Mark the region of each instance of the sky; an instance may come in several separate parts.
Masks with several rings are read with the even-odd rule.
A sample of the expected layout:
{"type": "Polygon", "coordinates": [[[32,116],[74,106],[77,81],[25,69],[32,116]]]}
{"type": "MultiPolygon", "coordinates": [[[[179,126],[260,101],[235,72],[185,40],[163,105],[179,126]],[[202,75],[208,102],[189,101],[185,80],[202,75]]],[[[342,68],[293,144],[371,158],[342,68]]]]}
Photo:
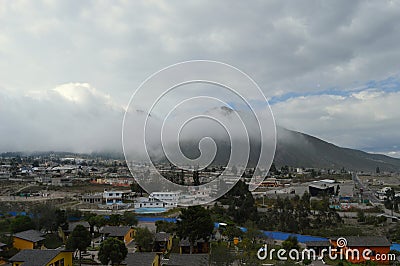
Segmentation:
{"type": "Polygon", "coordinates": [[[182,61],[201,59],[220,61],[234,66],[245,72],[256,82],[269,100],[277,124],[293,130],[304,132],[341,146],[382,153],[400,158],[400,46],[400,1],[281,1],[65,1],[13,1],[3,0],[0,5],[0,151],[30,151],[63,150],[82,152],[109,150],[121,150],[122,120],[131,95],[146,78],[163,68],[182,61]]]}

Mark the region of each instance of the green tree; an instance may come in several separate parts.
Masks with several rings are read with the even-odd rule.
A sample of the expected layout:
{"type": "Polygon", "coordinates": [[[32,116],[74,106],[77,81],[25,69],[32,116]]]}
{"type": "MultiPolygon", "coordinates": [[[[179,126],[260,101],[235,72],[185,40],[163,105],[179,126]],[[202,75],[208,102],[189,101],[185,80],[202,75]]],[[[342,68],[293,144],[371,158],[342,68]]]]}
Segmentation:
{"type": "Polygon", "coordinates": [[[258,221],[258,214],[256,205],[253,196],[249,190],[248,187],[243,181],[239,180],[226,196],[228,203],[229,201],[228,215],[232,217],[235,223],[242,224],[249,220],[254,221],[258,221]]]}
{"type": "Polygon", "coordinates": [[[282,248],[283,248],[288,251],[294,249],[299,250],[299,243],[297,237],[293,236],[289,236],[286,240],[282,242],[282,248]]]}
{"type": "Polygon", "coordinates": [[[264,237],[263,233],[259,230],[253,222],[249,221],[245,224],[245,228],[247,229],[245,233],[244,232],[244,237],[250,240],[250,241],[253,245],[255,243],[257,239],[264,238],[264,237]]]}
{"type": "Polygon", "coordinates": [[[178,229],[177,233],[180,238],[188,238],[190,243],[190,251],[192,254],[193,246],[195,241],[201,239],[208,240],[213,230],[214,226],[213,222],[211,218],[210,212],[204,208],[200,206],[191,206],[186,209],[183,209],[179,217],[177,224],[178,229]]]}
{"type": "Polygon", "coordinates": [[[107,266],[110,261],[112,265],[118,265],[126,258],[128,251],[124,243],[116,238],[107,238],[101,245],[99,250],[98,257],[102,264],[107,266]]]}
{"type": "Polygon", "coordinates": [[[358,210],[357,213],[357,218],[358,222],[365,222],[366,220],[365,214],[363,210],[358,210]]]}
{"type": "Polygon", "coordinates": [[[84,219],[89,223],[90,227],[90,233],[93,234],[94,232],[94,226],[95,228],[97,214],[93,213],[90,213],[86,214],[84,219]]]}
{"type": "Polygon", "coordinates": [[[134,226],[138,224],[138,221],[135,214],[133,212],[127,211],[125,212],[124,212],[123,216],[123,220],[124,224],[131,226],[134,226]]]}
{"type": "Polygon", "coordinates": [[[151,251],[153,247],[154,241],[154,237],[153,235],[148,228],[137,228],[135,239],[135,241],[139,248],[139,251],[151,251]]]}
{"type": "Polygon", "coordinates": [[[270,168],[269,173],[274,174],[276,174],[277,171],[275,163],[272,163],[270,168]]]}
{"type": "Polygon", "coordinates": [[[64,228],[67,226],[67,219],[66,212],[58,209],[52,204],[46,203],[44,204],[40,204],[34,207],[32,211],[34,221],[38,230],[44,229],[46,231],[56,232],[60,226],[64,228]]]}
{"type": "Polygon", "coordinates": [[[118,226],[122,224],[123,222],[122,216],[119,214],[111,214],[109,217],[108,224],[112,226],[118,226]]]}
{"type": "Polygon", "coordinates": [[[95,226],[96,228],[98,233],[100,228],[107,224],[107,221],[104,216],[100,215],[93,214],[87,216],[86,219],[88,222],[90,226],[90,232],[93,233],[94,231],[95,226]]]}
{"type": "Polygon", "coordinates": [[[135,182],[131,184],[130,187],[132,192],[139,193],[141,197],[144,195],[142,194],[146,192],[143,189],[138,183],[135,182]]]}
{"type": "Polygon", "coordinates": [[[11,232],[15,233],[28,230],[36,228],[35,227],[35,225],[31,218],[28,216],[17,216],[11,221],[10,226],[10,228],[11,232]]]}
{"type": "Polygon", "coordinates": [[[89,247],[91,243],[91,235],[89,231],[82,225],[77,225],[71,233],[71,234],[68,239],[66,244],[66,248],[70,250],[78,250],[79,252],[79,262],[81,266],[81,255],[82,251],[86,251],[87,247],[89,247]]]}
{"type": "Polygon", "coordinates": [[[229,240],[230,241],[231,241],[236,237],[241,237],[243,236],[243,232],[237,226],[233,225],[228,225],[224,231],[223,230],[222,235],[227,236],[229,240]]]}
{"type": "Polygon", "coordinates": [[[172,234],[176,233],[177,229],[177,227],[175,223],[173,222],[169,222],[161,220],[155,222],[156,227],[156,231],[159,232],[166,232],[172,234]]]}
{"type": "Polygon", "coordinates": [[[200,184],[199,172],[197,171],[193,171],[193,178],[194,186],[199,186],[200,184]]]}
{"type": "Polygon", "coordinates": [[[227,247],[226,243],[212,243],[212,245],[210,255],[210,259],[211,265],[220,266],[230,266],[235,260],[235,256],[233,256],[230,252],[229,248],[227,247]]]}

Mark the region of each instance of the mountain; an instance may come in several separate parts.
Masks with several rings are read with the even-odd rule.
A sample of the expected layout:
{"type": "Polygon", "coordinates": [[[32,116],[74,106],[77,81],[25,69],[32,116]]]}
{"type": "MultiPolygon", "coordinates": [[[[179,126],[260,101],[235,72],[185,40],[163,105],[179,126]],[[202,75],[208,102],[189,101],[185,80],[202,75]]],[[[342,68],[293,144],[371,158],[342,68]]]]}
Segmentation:
{"type": "MultiPolygon", "coordinates": [[[[400,159],[393,158],[385,155],[368,153],[358,150],[340,147],[312,136],[302,133],[286,129],[282,127],[277,127],[277,143],[274,163],[279,167],[286,165],[295,167],[316,168],[339,169],[374,172],[378,166],[383,171],[387,171],[400,172],[400,159]]],[[[226,165],[230,155],[230,144],[225,140],[219,140],[214,138],[218,150],[213,164],[220,165],[226,165]]],[[[185,155],[190,158],[196,158],[201,154],[197,148],[198,144],[198,140],[185,141],[180,143],[180,147],[185,155]]],[[[250,140],[250,154],[249,167],[254,167],[258,161],[259,145],[256,141],[250,140]]],[[[245,145],[244,142],[238,145],[245,145]]]]}
{"type": "Polygon", "coordinates": [[[288,165],[290,166],[305,167],[332,168],[339,169],[343,167],[348,170],[375,171],[377,166],[381,170],[398,172],[400,169],[400,159],[393,158],[385,155],[368,153],[358,150],[340,147],[317,138],[306,134],[279,127],[277,129],[277,147],[274,161],[277,166],[288,165]]]}

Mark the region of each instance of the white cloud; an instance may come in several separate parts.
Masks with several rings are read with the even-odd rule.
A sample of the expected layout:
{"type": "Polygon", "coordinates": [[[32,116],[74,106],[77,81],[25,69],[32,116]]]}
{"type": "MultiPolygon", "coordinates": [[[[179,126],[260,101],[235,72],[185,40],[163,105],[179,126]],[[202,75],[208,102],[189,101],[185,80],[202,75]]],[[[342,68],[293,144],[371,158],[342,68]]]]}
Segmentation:
{"type": "Polygon", "coordinates": [[[90,151],[120,151],[122,120],[124,109],[113,103],[111,97],[101,93],[86,83],[70,83],[58,86],[52,90],[28,93],[24,96],[14,96],[7,94],[0,94],[0,125],[2,125],[2,141],[0,145],[0,151],[6,151],[10,150],[27,151],[61,150],[81,152],[90,151]]]}
{"type": "Polygon", "coordinates": [[[319,95],[293,98],[283,102],[278,103],[272,106],[277,122],[283,126],[303,132],[308,133],[345,147],[350,147],[385,153],[391,152],[397,156],[396,146],[400,135],[398,124],[400,120],[400,107],[397,102],[400,102],[400,92],[386,92],[375,89],[373,90],[366,90],[346,96],[319,95]]]}
{"type": "MultiPolygon", "coordinates": [[[[50,147],[57,146],[57,142],[62,140],[51,135],[67,132],[80,138],[80,129],[102,131],[99,117],[104,114],[104,121],[116,127],[120,120],[119,115],[132,93],[149,75],[170,64],[192,59],[211,59],[230,63],[249,74],[260,86],[268,98],[293,93],[323,91],[333,87],[339,90],[352,90],[372,80],[382,80],[399,74],[400,1],[278,1],[203,1],[199,2],[173,1],[164,2],[156,1],[6,1],[0,5],[0,108],[5,116],[0,120],[5,128],[0,135],[8,140],[2,144],[9,149],[25,149],[24,138],[30,139],[32,149],[35,137],[47,140],[50,147]],[[22,131],[30,126],[35,126],[29,136],[22,131]],[[62,125],[61,120],[67,121],[69,125],[62,125]],[[79,123],[77,117],[83,117],[79,123]]],[[[292,99],[274,106],[279,122],[285,125],[318,135],[339,144],[362,148],[387,145],[388,153],[390,145],[398,139],[399,126],[394,121],[399,118],[395,100],[399,100],[397,93],[383,93],[378,86],[374,90],[358,92],[346,97],[323,95],[292,99]]],[[[95,148],[87,136],[87,147],[95,148]]]]}

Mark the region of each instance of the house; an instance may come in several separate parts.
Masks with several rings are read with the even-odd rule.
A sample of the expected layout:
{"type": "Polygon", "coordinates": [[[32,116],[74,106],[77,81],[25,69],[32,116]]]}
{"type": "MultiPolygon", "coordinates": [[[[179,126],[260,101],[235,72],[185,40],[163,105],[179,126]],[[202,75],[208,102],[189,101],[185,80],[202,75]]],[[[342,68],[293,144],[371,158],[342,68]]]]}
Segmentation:
{"type": "Polygon", "coordinates": [[[109,191],[105,190],[103,193],[103,197],[107,205],[119,204],[123,204],[122,197],[123,199],[123,191],[109,191]]]}
{"type": "Polygon", "coordinates": [[[167,259],[162,259],[161,261],[162,265],[175,266],[184,266],[188,265],[195,266],[204,266],[209,265],[209,255],[207,254],[181,254],[171,253],[169,258],[167,259]]]}
{"type": "Polygon", "coordinates": [[[76,226],[81,225],[87,229],[89,232],[90,230],[90,224],[86,221],[80,221],[76,222],[69,222],[68,224],[68,228],[69,229],[65,230],[65,235],[67,236],[74,230],[76,226]]]}
{"type": "Polygon", "coordinates": [[[155,234],[155,244],[154,242],[155,247],[154,247],[156,252],[167,252],[171,250],[172,248],[172,235],[168,233],[164,232],[159,232],[155,234]]]}
{"type": "Polygon", "coordinates": [[[134,205],[135,209],[144,208],[174,208],[178,206],[178,202],[180,198],[181,197],[180,192],[152,192],[149,196],[148,198],[140,198],[136,201],[134,205]]]}
{"type": "Polygon", "coordinates": [[[129,253],[126,258],[125,261],[126,265],[133,266],[161,266],[160,258],[160,254],[159,253],[151,252],[136,252],[134,253],[129,253]]]}
{"type": "Polygon", "coordinates": [[[15,233],[13,236],[13,247],[21,250],[28,249],[33,249],[40,248],[42,245],[45,238],[43,236],[45,235],[40,232],[36,230],[28,230],[23,232],[15,233]]]}
{"type": "Polygon", "coordinates": [[[321,241],[310,241],[303,243],[305,244],[307,249],[310,249],[315,251],[316,255],[320,255],[323,253],[324,249],[325,251],[328,250],[331,245],[330,241],[328,240],[325,240],[321,241]]]}
{"type": "Polygon", "coordinates": [[[338,239],[330,239],[331,244],[334,248],[338,249],[338,254],[342,254],[351,253],[350,251],[356,251],[359,255],[359,257],[350,255],[347,260],[353,263],[361,263],[366,261],[362,254],[367,249],[373,251],[368,256],[372,261],[377,260],[381,264],[389,264],[389,259],[387,255],[389,253],[391,244],[385,236],[350,236],[346,237],[347,243],[344,245],[338,245],[338,239]]]}
{"type": "Polygon", "coordinates": [[[9,259],[13,266],[21,266],[19,265],[28,266],[72,266],[73,251],[53,250],[21,250],[21,251],[9,259]]]}
{"type": "Polygon", "coordinates": [[[122,241],[127,245],[134,239],[135,235],[135,231],[132,227],[128,226],[104,226],[99,232],[103,235],[103,239],[109,238],[110,237],[117,238],[122,241]]]}
{"type": "MultiPolygon", "coordinates": [[[[192,254],[196,254],[207,253],[210,251],[210,246],[209,242],[204,240],[205,239],[198,239],[200,240],[196,240],[193,246],[192,254]]],[[[180,254],[190,254],[190,242],[188,238],[184,238],[186,239],[181,239],[179,243],[180,250],[180,254]]]]}

